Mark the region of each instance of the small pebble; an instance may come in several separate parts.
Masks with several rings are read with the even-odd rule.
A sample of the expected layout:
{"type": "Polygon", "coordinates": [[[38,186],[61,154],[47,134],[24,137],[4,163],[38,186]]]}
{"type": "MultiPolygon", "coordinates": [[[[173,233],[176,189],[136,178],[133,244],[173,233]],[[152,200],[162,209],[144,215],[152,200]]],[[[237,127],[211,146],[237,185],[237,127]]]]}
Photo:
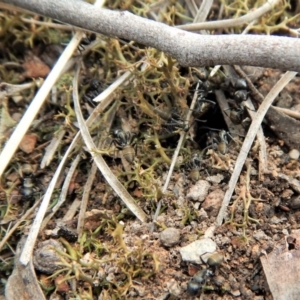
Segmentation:
{"type": "Polygon", "coordinates": [[[208,218],[208,215],[206,211],[202,208],[198,211],[198,217],[200,221],[204,220],[208,218]]]}
{"type": "MultiPolygon", "coordinates": [[[[184,247],[183,247],[179,250],[183,261],[186,261],[198,264],[202,264],[201,256],[206,253],[212,253],[216,251],[216,244],[212,239],[208,238],[204,238],[200,240],[197,240],[184,247]]],[[[205,258],[203,258],[203,259],[205,263],[205,258]]]]}
{"type": "Polygon", "coordinates": [[[51,294],[49,300],[63,300],[63,297],[59,294],[55,292],[51,294]]]}
{"type": "Polygon", "coordinates": [[[235,291],[230,291],[231,295],[235,297],[237,297],[241,295],[240,291],[238,290],[233,290],[235,291]]]}
{"type": "Polygon", "coordinates": [[[17,112],[16,112],[12,114],[12,119],[17,122],[19,122],[21,120],[22,116],[22,114],[17,112]]]}
{"type": "Polygon", "coordinates": [[[258,241],[266,240],[270,239],[270,237],[266,235],[264,231],[260,230],[256,230],[258,231],[253,232],[253,238],[257,240],[258,241]]]}
{"type": "Polygon", "coordinates": [[[291,197],[294,193],[292,189],[286,189],[281,193],[280,197],[284,199],[290,199],[291,197]]]}
{"type": "Polygon", "coordinates": [[[212,238],[214,237],[214,233],[216,229],[216,227],[217,226],[213,225],[209,227],[205,230],[204,237],[207,238],[212,238]]]}
{"type": "Polygon", "coordinates": [[[222,203],[222,201],[224,197],[224,191],[221,190],[221,189],[217,189],[209,193],[204,202],[203,202],[201,207],[206,211],[210,218],[211,216],[215,217],[217,216],[222,203]]]}
{"type": "Polygon", "coordinates": [[[261,252],[260,251],[259,245],[257,244],[256,244],[252,247],[251,251],[251,255],[253,259],[257,259],[260,255],[261,252]]]}
{"type": "Polygon", "coordinates": [[[57,270],[63,268],[61,264],[61,260],[57,250],[64,252],[64,248],[62,244],[58,241],[56,240],[50,239],[39,243],[37,248],[34,252],[33,258],[33,262],[35,269],[43,273],[50,274],[54,273],[57,270]]]}
{"type": "Polygon", "coordinates": [[[209,176],[207,179],[210,181],[208,182],[216,183],[220,183],[224,178],[225,177],[221,174],[215,174],[217,175],[209,176]]]}
{"type": "Polygon", "coordinates": [[[300,198],[299,196],[294,198],[289,202],[289,207],[293,209],[299,209],[300,207],[300,198]]]}
{"type": "Polygon", "coordinates": [[[27,154],[29,154],[33,152],[35,148],[37,141],[37,135],[35,134],[26,134],[24,136],[19,144],[19,149],[20,149],[27,154]]]}
{"type": "Polygon", "coordinates": [[[167,286],[169,293],[175,296],[179,297],[181,293],[181,289],[178,283],[175,279],[171,279],[167,284],[167,286]]]}
{"type": "Polygon", "coordinates": [[[298,160],[300,155],[299,151],[296,149],[292,149],[291,151],[290,149],[289,156],[290,158],[294,160],[298,160]]]}
{"type": "Polygon", "coordinates": [[[195,210],[198,210],[200,206],[201,203],[199,202],[195,202],[194,205],[193,205],[195,210]]]}
{"type": "Polygon", "coordinates": [[[174,228],[168,228],[166,229],[160,233],[160,241],[164,246],[169,247],[173,246],[179,243],[180,239],[180,232],[178,229],[174,228]]]}
{"type": "Polygon", "coordinates": [[[283,217],[281,218],[276,217],[278,216],[274,216],[270,219],[269,220],[270,224],[276,224],[283,223],[287,221],[287,218],[283,217]]]}
{"type": "Polygon", "coordinates": [[[192,200],[195,201],[200,201],[200,202],[204,201],[208,193],[208,192],[210,185],[207,181],[203,180],[199,180],[196,184],[191,187],[187,195],[187,198],[192,200]]]}

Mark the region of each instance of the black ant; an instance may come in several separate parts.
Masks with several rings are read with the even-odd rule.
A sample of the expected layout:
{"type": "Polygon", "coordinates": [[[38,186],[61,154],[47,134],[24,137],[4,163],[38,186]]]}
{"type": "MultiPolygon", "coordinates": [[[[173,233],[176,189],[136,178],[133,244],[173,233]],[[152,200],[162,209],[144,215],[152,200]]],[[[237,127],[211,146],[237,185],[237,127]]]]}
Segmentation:
{"type": "Polygon", "coordinates": [[[182,119],[180,115],[175,109],[167,112],[161,110],[157,108],[154,108],[154,110],[159,116],[161,118],[167,122],[162,125],[166,126],[169,130],[173,132],[176,129],[182,129],[182,130],[187,132],[189,129],[190,128],[188,123],[182,119]]]}
{"type": "Polygon", "coordinates": [[[93,102],[93,99],[97,97],[105,88],[105,87],[106,86],[97,79],[95,78],[91,80],[89,86],[86,91],[86,92],[83,96],[83,98],[87,101],[94,107],[97,105],[93,102]]]}
{"type": "Polygon", "coordinates": [[[202,160],[200,155],[198,155],[200,154],[196,152],[194,153],[193,153],[191,158],[186,164],[186,165],[190,170],[189,177],[194,181],[196,181],[200,179],[200,168],[201,160],[202,160]]]}
{"type": "Polygon", "coordinates": [[[85,50],[85,47],[83,46],[88,46],[90,44],[94,41],[96,40],[96,34],[94,33],[90,33],[92,34],[87,35],[81,39],[81,41],[79,45],[78,46],[78,50],[80,53],[85,50]]]}
{"type": "Polygon", "coordinates": [[[130,132],[126,132],[121,129],[117,128],[112,131],[113,142],[117,148],[118,147],[120,149],[124,157],[128,162],[132,163],[135,157],[135,151],[133,147],[131,146],[132,140],[132,135],[130,132]]]}
{"type": "Polygon", "coordinates": [[[212,134],[209,141],[208,145],[205,149],[209,148],[213,148],[216,144],[217,146],[217,151],[223,155],[227,153],[229,141],[228,138],[230,138],[235,142],[234,138],[230,135],[230,133],[222,129],[215,129],[207,127],[201,127],[201,129],[208,129],[213,131],[217,131],[219,133],[212,134]]]}
{"type": "Polygon", "coordinates": [[[240,103],[247,100],[248,94],[248,85],[245,79],[241,78],[240,78],[238,79],[237,79],[234,86],[235,90],[234,95],[234,100],[238,103],[240,103]]]}
{"type": "Polygon", "coordinates": [[[230,111],[229,115],[224,111],[228,116],[234,125],[235,124],[241,124],[245,117],[246,110],[244,104],[242,103],[237,104],[237,103],[231,100],[229,100],[229,103],[233,106],[225,110],[231,110],[230,111]]]}

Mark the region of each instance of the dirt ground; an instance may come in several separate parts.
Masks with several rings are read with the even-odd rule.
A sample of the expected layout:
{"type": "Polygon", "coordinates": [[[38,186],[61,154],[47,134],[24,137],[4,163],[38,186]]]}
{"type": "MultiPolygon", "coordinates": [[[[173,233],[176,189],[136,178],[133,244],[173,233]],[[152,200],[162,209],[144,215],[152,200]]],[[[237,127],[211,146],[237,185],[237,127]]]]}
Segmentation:
{"type": "MultiPolygon", "coordinates": [[[[298,181],[300,176],[297,142],[283,139],[276,131],[279,126],[269,114],[262,125],[267,147],[267,169],[260,173],[259,142],[254,142],[221,226],[216,226],[216,219],[248,127],[240,124],[249,116],[237,99],[237,91],[243,90],[247,98],[252,99],[256,110],[260,105],[249,88],[237,88],[236,81],[241,77],[230,78],[222,67],[215,80],[210,80],[201,74],[213,69],[183,68],[157,51],[123,41],[88,35],[72,58],[82,60],[79,84],[80,105],[85,119],[91,114],[95,105],[92,100],[116,79],[120,72],[146,55],[152,66],[146,70],[136,70],[133,79],[115,92],[114,101],[104,110],[100,112],[97,120],[89,128],[92,138],[98,146],[94,153],[102,154],[108,166],[148,217],[147,223],[139,221],[107,183],[102,175],[93,165],[93,159],[81,140],[68,157],[68,162],[55,187],[46,217],[65,194],[65,199],[59,209],[40,232],[33,256],[33,263],[37,279],[46,299],[273,299],[260,258],[272,253],[280,241],[300,229],[300,202],[298,181]],[[162,192],[180,135],[185,130],[186,138],[182,146],[166,193],[162,192]],[[197,258],[184,258],[185,246],[207,239],[208,243],[199,257],[198,249],[190,250],[189,255],[197,258]],[[222,90],[231,108],[223,112],[215,94],[216,90],[222,90]],[[195,92],[199,101],[187,125],[184,120],[195,92]],[[87,208],[79,206],[87,190],[88,194],[87,208]],[[153,217],[160,201],[162,207],[154,223],[153,217]],[[84,214],[84,221],[79,228],[80,213],[84,214]],[[239,118],[228,125],[226,120],[235,117],[239,118]],[[68,176],[72,179],[64,186],[65,180],[68,176]],[[160,60],[164,61],[164,67],[158,66],[160,60]],[[235,129],[242,133],[235,134],[235,129]]],[[[59,79],[23,140],[1,179],[0,194],[0,242],[22,216],[44,195],[64,154],[78,131],[78,124],[73,107],[72,82],[74,71],[73,67],[59,79]],[[55,150],[53,156],[46,159],[45,153],[49,154],[49,147],[55,150]]],[[[0,41],[1,144],[2,148],[28,107],[38,88],[38,79],[46,77],[72,35],[72,31],[51,29],[46,26],[24,23],[21,19],[29,15],[2,10],[1,21],[6,27],[6,38],[0,41]],[[32,84],[20,91],[17,85],[32,84]]],[[[28,234],[37,210],[33,210],[18,226],[12,235],[0,248],[0,295],[13,289],[7,282],[13,271],[18,242],[28,234]]],[[[283,73],[277,69],[243,68],[259,93],[265,97],[283,73]]],[[[275,100],[274,104],[300,114],[300,77],[295,77],[275,100]]],[[[218,16],[220,3],[216,3],[208,19],[213,20],[218,16]]],[[[238,16],[225,10],[223,18],[238,16]]],[[[34,16],[35,20],[51,22],[45,18],[34,16]]],[[[178,3],[175,9],[187,11],[178,3]]],[[[178,24],[182,21],[178,16],[174,16],[178,24]]],[[[229,29],[217,33],[233,33],[229,29]]],[[[252,33],[263,33],[256,28],[252,33]]],[[[172,17],[171,9],[166,12],[172,17]]],[[[296,13],[290,9],[290,16],[296,13]]]]}

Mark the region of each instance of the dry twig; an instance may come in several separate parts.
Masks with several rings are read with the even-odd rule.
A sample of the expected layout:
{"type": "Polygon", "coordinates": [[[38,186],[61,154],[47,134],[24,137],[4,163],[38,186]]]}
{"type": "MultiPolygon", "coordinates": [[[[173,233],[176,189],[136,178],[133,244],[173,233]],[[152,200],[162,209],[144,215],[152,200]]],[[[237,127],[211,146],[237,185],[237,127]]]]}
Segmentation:
{"type": "Polygon", "coordinates": [[[300,40],[292,38],[275,36],[251,35],[221,35],[217,36],[207,35],[199,35],[188,32],[157,22],[136,16],[126,11],[112,11],[105,9],[96,9],[91,5],[83,1],[69,0],[71,1],[59,0],[40,0],[38,3],[34,0],[2,0],[2,2],[9,3],[37,13],[51,17],[65,23],[91,31],[110,36],[116,36],[128,40],[133,40],[144,45],[156,48],[165,52],[176,59],[182,66],[212,66],[220,64],[225,65],[245,65],[276,68],[287,70],[300,71],[300,61],[299,56],[300,40]]]}
{"type": "Polygon", "coordinates": [[[253,11],[252,11],[245,15],[241,17],[234,19],[223,20],[206,22],[196,23],[177,26],[177,28],[178,28],[189,31],[196,31],[205,29],[207,30],[211,30],[223,28],[227,28],[241,26],[248,23],[252,22],[254,20],[259,18],[263,15],[271,10],[275,6],[281,1],[279,0],[269,0],[264,4],[260,7],[253,11]]]}

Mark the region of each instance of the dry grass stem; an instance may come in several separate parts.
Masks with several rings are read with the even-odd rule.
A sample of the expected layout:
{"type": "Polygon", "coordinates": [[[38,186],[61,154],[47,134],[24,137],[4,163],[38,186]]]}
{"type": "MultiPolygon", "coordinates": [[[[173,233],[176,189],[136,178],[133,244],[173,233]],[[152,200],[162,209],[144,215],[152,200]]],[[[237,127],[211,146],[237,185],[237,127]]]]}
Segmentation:
{"type": "Polygon", "coordinates": [[[193,17],[194,19],[196,15],[198,10],[197,6],[194,0],[186,0],[186,3],[188,8],[190,12],[193,17]]]}
{"type": "MultiPolygon", "coordinates": [[[[47,209],[55,187],[58,179],[63,170],[65,165],[71,154],[73,150],[80,140],[81,134],[79,131],[73,139],[71,144],[64,155],[52,178],[51,182],[49,184],[41,205],[29,233],[28,237],[21,255],[21,262],[24,266],[28,263],[31,257],[33,248],[43,219],[45,215],[47,209]]],[[[109,105],[114,98],[110,97],[110,102],[107,103],[103,101],[96,107],[86,122],[87,126],[90,126],[98,116],[99,112],[103,111],[105,105],[109,105]]]]}
{"type": "Polygon", "coordinates": [[[91,189],[98,169],[96,164],[94,163],[93,163],[88,177],[84,187],[83,193],[81,201],[80,210],[78,217],[77,230],[78,235],[81,236],[81,235],[83,231],[84,224],[84,220],[88,203],[89,198],[91,189]]]}
{"type": "Polygon", "coordinates": [[[73,220],[75,215],[77,214],[78,210],[79,209],[81,204],[81,200],[77,198],[76,198],[69,207],[68,210],[62,219],[63,224],[64,223],[73,220]]]}
{"type": "Polygon", "coordinates": [[[83,32],[77,32],[64,51],[43,84],[30,104],[30,105],[15,129],[0,155],[0,161],[2,162],[0,166],[0,178],[9,163],[24,136],[31,125],[33,121],[47,97],[50,91],[57,80],[61,76],[61,72],[67,62],[77,48],[83,35],[83,32]]]}
{"type": "Polygon", "coordinates": [[[234,170],[231,177],[229,182],[229,186],[228,190],[227,190],[217,217],[217,224],[220,225],[222,224],[226,211],[228,205],[232,196],[235,187],[248,154],[255,137],[263,119],[268,109],[271,105],[274,100],[278,95],[283,88],[296,76],[297,72],[286,72],[282,77],[271,90],[268,94],[265,99],[256,113],[255,118],[252,122],[239,154],[235,164],[234,170]]]}
{"type": "Polygon", "coordinates": [[[200,22],[206,20],[209,13],[211,9],[213,2],[212,0],[203,0],[201,4],[197,13],[194,19],[194,22],[192,23],[200,22]]]}
{"type": "MultiPolygon", "coordinates": [[[[186,132],[185,131],[181,131],[177,146],[174,152],[169,170],[165,183],[162,190],[162,193],[166,193],[176,162],[181,148],[186,136],[186,132]]],[[[195,20],[196,21],[201,21],[206,19],[209,9],[211,5],[211,1],[203,1],[203,2],[196,15],[195,20]]],[[[196,104],[197,98],[197,89],[199,85],[199,82],[193,97],[192,102],[190,106],[190,109],[187,114],[185,120],[186,124],[189,124],[190,119],[192,115],[193,110],[196,104]]],[[[161,209],[162,202],[161,199],[158,203],[155,213],[153,217],[153,221],[154,223],[159,214],[161,209]]],[[[154,230],[154,226],[152,226],[152,230],[154,230]]]]}
{"type": "Polygon", "coordinates": [[[15,224],[5,235],[3,239],[1,240],[0,245],[0,251],[8,240],[12,235],[18,228],[20,224],[24,221],[27,221],[29,217],[34,211],[40,203],[41,201],[41,199],[40,199],[30,208],[26,211],[26,212],[15,224]]]}
{"type": "MultiPolygon", "coordinates": [[[[116,80],[106,89],[94,99],[92,100],[95,102],[101,102],[107,99],[116,91],[116,89],[120,87],[121,85],[126,84],[126,80],[127,81],[132,77],[132,73],[133,69],[126,71],[125,73],[116,80]]],[[[141,62],[140,62],[136,65],[138,66],[141,62]]]]}
{"type": "Polygon", "coordinates": [[[42,169],[49,165],[54,157],[56,152],[56,151],[60,145],[64,136],[66,133],[66,131],[65,130],[61,130],[58,134],[53,137],[50,143],[46,148],[46,149],[45,153],[41,162],[40,168],[42,169]]]}
{"type": "Polygon", "coordinates": [[[55,214],[64,203],[66,199],[68,192],[68,188],[69,190],[70,183],[76,170],[77,166],[80,161],[80,155],[77,155],[75,159],[73,160],[70,168],[69,169],[63,185],[61,191],[58,202],[56,204],[52,209],[51,213],[46,216],[43,221],[41,227],[41,229],[43,229],[55,214]]]}
{"type": "MultiPolygon", "coordinates": [[[[263,181],[263,175],[267,170],[268,165],[267,148],[266,142],[263,131],[262,126],[260,126],[257,132],[257,138],[259,145],[259,179],[263,181]]],[[[254,120],[256,115],[254,106],[251,100],[248,98],[245,102],[245,106],[249,115],[250,115],[251,119],[254,120]]]]}
{"type": "Polygon", "coordinates": [[[296,111],[294,111],[290,109],[283,108],[275,106],[273,106],[275,109],[286,114],[287,115],[296,119],[300,120],[300,113],[296,111]]]}
{"type": "Polygon", "coordinates": [[[256,10],[252,11],[245,15],[241,17],[234,19],[206,22],[196,23],[184,25],[177,26],[177,29],[178,28],[189,31],[196,31],[205,29],[207,30],[211,30],[223,28],[227,28],[240,26],[253,21],[259,18],[266,13],[273,9],[273,7],[277,5],[280,1],[281,0],[269,0],[264,4],[256,10]]]}
{"type": "Polygon", "coordinates": [[[36,80],[31,82],[18,85],[6,83],[7,82],[1,82],[0,85],[0,100],[6,97],[12,96],[25,90],[32,88],[36,86],[40,86],[43,82],[43,80],[36,80]]]}
{"type": "MultiPolygon", "coordinates": [[[[0,160],[5,159],[6,164],[1,164],[0,169],[0,177],[11,159],[24,135],[30,126],[32,122],[53,86],[59,77],[65,65],[74,52],[77,48],[83,35],[81,31],[76,33],[60,57],[45,81],[43,85],[37,93],[30,106],[27,110],[22,119],[13,133],[2,152],[0,155],[0,160]]],[[[33,250],[41,225],[49,204],[55,185],[67,159],[77,141],[79,135],[76,136],[72,142],[65,155],[58,167],[49,185],[38,212],[30,230],[20,257],[20,263],[25,266],[30,262],[33,250]]],[[[96,1],[95,6],[98,2],[98,5],[104,2],[96,1]]]]}
{"type": "MultiPolygon", "coordinates": [[[[257,132],[257,138],[260,146],[259,151],[259,178],[262,179],[263,177],[263,173],[266,172],[267,168],[267,147],[262,128],[261,125],[259,129],[257,132]]],[[[247,83],[251,84],[251,90],[252,92],[255,88],[255,93],[257,92],[256,88],[253,85],[251,81],[245,73],[240,66],[233,66],[233,68],[229,66],[224,66],[226,72],[229,77],[234,77],[234,79],[237,75],[239,75],[247,81],[247,83]]],[[[255,109],[252,102],[250,98],[248,97],[249,98],[245,101],[245,105],[246,109],[252,120],[255,118],[255,109]]]]}
{"type": "Polygon", "coordinates": [[[78,94],[78,85],[79,67],[78,65],[76,73],[74,77],[73,86],[73,98],[75,110],[81,133],[84,141],[89,151],[102,174],[108,183],[112,188],[118,195],[131,212],[142,222],[146,222],[147,218],[146,214],[142,210],[135,202],[129,193],[111,171],[102,156],[96,153],[96,147],[90,135],[87,127],[82,116],[79,103],[78,94]]]}

